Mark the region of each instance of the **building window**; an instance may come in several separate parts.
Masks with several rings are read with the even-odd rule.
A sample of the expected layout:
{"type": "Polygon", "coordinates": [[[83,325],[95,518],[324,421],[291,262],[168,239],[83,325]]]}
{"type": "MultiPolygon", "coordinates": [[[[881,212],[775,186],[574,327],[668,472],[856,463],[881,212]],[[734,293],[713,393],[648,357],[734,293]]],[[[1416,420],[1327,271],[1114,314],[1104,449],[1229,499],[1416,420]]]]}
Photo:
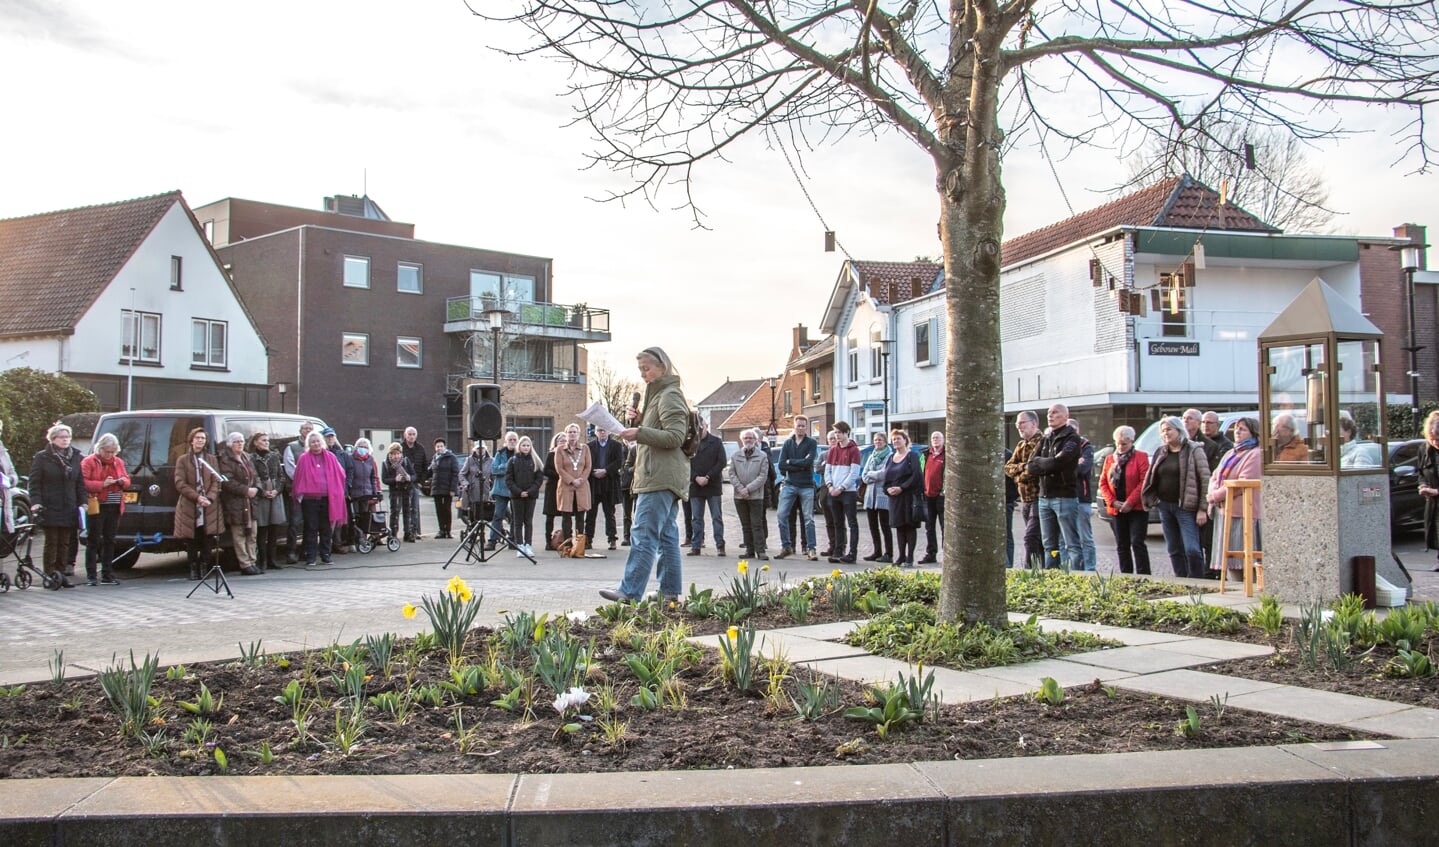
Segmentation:
{"type": "Polygon", "coordinates": [[[1186,285],[1186,276],[1182,273],[1161,273],[1158,287],[1153,290],[1158,302],[1153,304],[1161,317],[1161,337],[1174,337],[1187,338],[1190,334],[1189,324],[1191,288],[1186,285]]]}
{"type": "Polygon", "coordinates": [[[515,432],[521,436],[529,435],[536,454],[543,453],[548,454],[549,446],[553,437],[554,428],[553,417],[538,417],[508,416],[506,430],[515,432]]]}
{"type": "Polygon", "coordinates": [[[126,310],[122,310],[123,329],[121,361],[132,361],[142,363],[159,364],[161,360],[160,338],[161,318],[160,314],[126,310]]]}
{"type": "Polygon", "coordinates": [[[876,381],[881,378],[882,370],[882,354],[884,347],[881,341],[882,336],[880,329],[872,329],[870,335],[870,341],[871,363],[870,373],[871,379],[876,381]]]}
{"type": "Polygon", "coordinates": [[[211,368],[227,368],[227,323],[223,321],[215,321],[204,319],[193,319],[192,324],[192,366],[211,368]]]}
{"type": "Polygon", "coordinates": [[[925,322],[914,325],[914,346],[915,364],[919,366],[935,365],[938,360],[938,318],[930,317],[925,322]]]}
{"type": "Polygon", "coordinates": [[[396,354],[396,366],[402,368],[420,368],[422,364],[422,339],[413,337],[398,337],[397,341],[396,354]]]}
{"type": "Polygon", "coordinates": [[[847,362],[846,366],[847,370],[848,382],[851,384],[857,383],[859,379],[859,359],[858,342],[857,338],[852,337],[848,339],[847,350],[847,362]]]}
{"type": "Polygon", "coordinates": [[[507,274],[472,269],[470,273],[471,287],[470,293],[472,297],[493,299],[497,298],[505,302],[535,302],[535,278],[527,275],[507,274]]]}
{"type": "Polygon", "coordinates": [[[170,263],[170,286],[171,290],[182,290],[182,269],[183,261],[181,256],[172,256],[170,263]]]}
{"type": "Polygon", "coordinates": [[[213,244],[214,240],[214,220],[207,220],[203,222],[203,233],[207,241],[213,244]]]}
{"type": "Polygon", "coordinates": [[[422,266],[419,264],[400,262],[397,267],[397,291],[405,293],[422,293],[423,287],[423,277],[422,266]]]}
{"type": "Polygon", "coordinates": [[[370,258],[345,255],[343,259],[343,283],[344,287],[370,288],[370,258]]]}
{"type": "Polygon", "coordinates": [[[793,394],[792,390],[785,390],[783,394],[783,415],[788,416],[794,414],[793,399],[793,394]]]}
{"type": "Polygon", "coordinates": [[[342,333],[342,364],[349,365],[362,365],[366,366],[370,363],[368,351],[370,339],[367,333],[350,333],[342,333]]]}

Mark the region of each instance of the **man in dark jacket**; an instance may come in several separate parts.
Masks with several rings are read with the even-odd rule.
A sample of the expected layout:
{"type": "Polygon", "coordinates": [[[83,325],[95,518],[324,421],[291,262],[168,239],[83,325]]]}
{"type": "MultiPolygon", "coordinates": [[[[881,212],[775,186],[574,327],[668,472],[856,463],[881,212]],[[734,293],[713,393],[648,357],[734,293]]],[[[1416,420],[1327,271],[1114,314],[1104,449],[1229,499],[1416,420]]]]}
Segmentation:
{"type": "Polygon", "coordinates": [[[803,536],[800,542],[809,560],[817,560],[813,514],[815,481],[814,472],[818,451],[817,441],[809,436],[809,418],[798,414],[793,421],[793,436],[785,441],[779,451],[778,471],[782,479],[779,498],[778,519],[782,550],[773,558],[782,559],[794,552],[794,541],[788,527],[788,521],[797,500],[801,511],[803,536]]]}
{"type": "Polygon", "coordinates": [[[707,504],[709,509],[717,556],[725,557],[724,529],[721,509],[723,490],[723,474],[726,461],[723,441],[708,431],[708,419],[700,415],[700,439],[697,451],[690,461],[690,478],[689,503],[692,519],[692,531],[689,555],[697,556],[704,545],[705,531],[703,520],[707,504]]]}
{"type": "Polygon", "coordinates": [[[458,458],[448,450],[447,443],[443,438],[438,438],[433,441],[434,456],[429,467],[431,496],[435,505],[438,526],[435,538],[448,539],[453,538],[451,531],[453,512],[453,498],[458,494],[459,472],[460,466],[458,458]]]}
{"type": "Polygon", "coordinates": [[[1043,435],[1028,465],[1029,472],[1039,482],[1039,518],[1046,568],[1057,568],[1063,564],[1074,570],[1082,569],[1082,548],[1074,528],[1078,510],[1077,485],[1077,466],[1081,456],[1082,440],[1068,423],[1069,413],[1065,405],[1056,403],[1048,409],[1049,430],[1043,435]]]}
{"type": "Polygon", "coordinates": [[[417,430],[413,427],[406,427],[401,445],[402,455],[409,460],[417,476],[410,488],[408,508],[410,516],[410,527],[414,535],[413,541],[423,538],[420,517],[420,501],[421,489],[429,479],[429,457],[418,440],[417,430]]]}
{"type": "Polygon", "coordinates": [[[619,440],[611,438],[606,429],[595,427],[595,438],[588,443],[591,458],[590,488],[591,492],[591,508],[584,519],[584,532],[589,539],[595,540],[599,513],[603,512],[605,527],[610,550],[617,549],[617,532],[615,520],[615,504],[620,498],[620,472],[625,459],[625,450],[619,440]]]}

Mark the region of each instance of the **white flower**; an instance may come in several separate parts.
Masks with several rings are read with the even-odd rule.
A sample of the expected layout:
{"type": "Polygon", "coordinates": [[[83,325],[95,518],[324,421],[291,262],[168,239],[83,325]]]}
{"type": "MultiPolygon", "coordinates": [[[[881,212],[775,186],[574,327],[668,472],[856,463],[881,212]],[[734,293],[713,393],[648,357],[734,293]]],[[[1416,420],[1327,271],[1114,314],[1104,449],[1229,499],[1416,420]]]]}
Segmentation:
{"type": "Polygon", "coordinates": [[[582,707],[592,696],[581,687],[571,687],[568,692],[558,695],[552,705],[557,713],[563,715],[568,709],[582,707]]]}
{"type": "Polygon", "coordinates": [[[586,621],[590,615],[586,611],[580,610],[573,610],[565,613],[565,617],[569,620],[575,623],[582,623],[586,621]]]}

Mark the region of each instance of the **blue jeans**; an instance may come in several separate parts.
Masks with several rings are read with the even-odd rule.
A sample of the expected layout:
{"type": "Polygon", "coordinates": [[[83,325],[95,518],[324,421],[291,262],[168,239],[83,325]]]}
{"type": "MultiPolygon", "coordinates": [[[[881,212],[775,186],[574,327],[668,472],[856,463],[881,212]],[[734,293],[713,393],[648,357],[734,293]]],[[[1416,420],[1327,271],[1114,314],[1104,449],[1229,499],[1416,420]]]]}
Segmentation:
{"type": "Polygon", "coordinates": [[[507,514],[510,498],[506,496],[494,495],[494,504],[493,518],[490,524],[490,543],[496,545],[504,526],[504,520],[507,514]]]}
{"type": "Polygon", "coordinates": [[[1092,522],[1093,504],[1079,501],[1075,523],[1079,545],[1081,550],[1083,570],[1093,572],[1097,570],[1097,552],[1093,535],[1093,526],[1092,522]]]}
{"type": "Polygon", "coordinates": [[[1072,570],[1080,569],[1082,562],[1082,553],[1079,543],[1076,519],[1079,504],[1077,498],[1041,497],[1039,501],[1039,519],[1043,545],[1045,549],[1045,568],[1056,568],[1062,565],[1072,570]]]}
{"type": "Polygon", "coordinates": [[[1194,510],[1181,509],[1177,503],[1160,501],[1158,507],[1167,549],[1175,575],[1179,577],[1205,578],[1205,566],[1200,544],[1199,530],[1194,510]]]}
{"type": "Polygon", "coordinates": [[[777,518],[779,526],[780,539],[782,548],[793,551],[795,548],[789,527],[789,519],[798,498],[801,513],[804,550],[814,550],[816,545],[813,515],[815,490],[811,487],[800,488],[786,482],[781,488],[777,518]]]}
{"type": "Polygon", "coordinates": [[[715,495],[708,497],[690,497],[689,506],[693,522],[690,547],[697,550],[704,546],[705,530],[703,520],[707,505],[709,509],[714,541],[717,549],[722,551],[725,545],[723,521],[721,510],[722,495],[715,495]]]}
{"type": "Polygon", "coordinates": [[[643,598],[652,567],[657,570],[661,596],[680,595],[682,588],[680,542],[677,525],[680,499],[670,491],[643,492],[636,496],[630,539],[631,543],[619,592],[632,599],[643,598]]]}

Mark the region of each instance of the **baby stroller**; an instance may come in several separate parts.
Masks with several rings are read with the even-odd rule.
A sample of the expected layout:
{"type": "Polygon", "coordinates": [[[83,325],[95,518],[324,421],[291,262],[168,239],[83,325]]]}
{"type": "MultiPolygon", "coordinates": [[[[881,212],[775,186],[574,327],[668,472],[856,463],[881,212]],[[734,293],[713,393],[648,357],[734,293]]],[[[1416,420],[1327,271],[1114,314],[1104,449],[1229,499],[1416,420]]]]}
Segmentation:
{"type": "Polygon", "coordinates": [[[392,552],[397,552],[401,547],[401,539],[390,531],[387,520],[387,514],[381,507],[381,498],[378,494],[367,498],[353,499],[349,501],[351,513],[350,518],[355,545],[359,552],[366,554],[382,543],[392,552]]]}
{"type": "Polygon", "coordinates": [[[21,522],[18,518],[14,531],[7,533],[0,532],[0,561],[7,557],[15,560],[15,575],[13,579],[0,569],[0,592],[8,592],[12,584],[22,590],[27,589],[38,576],[44,588],[52,590],[60,589],[62,577],[58,574],[47,574],[34,566],[31,553],[35,526],[34,521],[40,510],[38,505],[33,507],[30,520],[21,522]]]}

